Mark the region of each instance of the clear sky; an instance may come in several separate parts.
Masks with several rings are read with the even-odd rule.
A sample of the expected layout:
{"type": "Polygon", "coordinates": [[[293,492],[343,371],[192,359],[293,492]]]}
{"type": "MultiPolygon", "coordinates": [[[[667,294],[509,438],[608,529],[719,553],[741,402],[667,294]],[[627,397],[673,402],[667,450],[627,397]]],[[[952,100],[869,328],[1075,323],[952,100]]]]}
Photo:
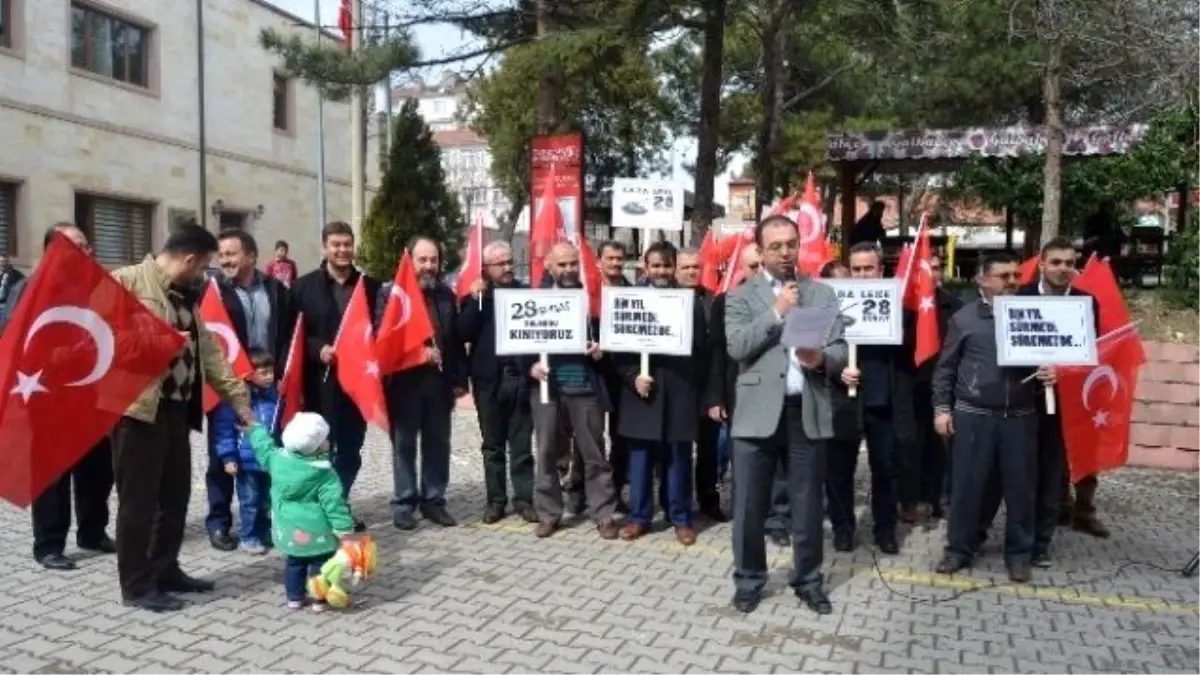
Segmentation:
{"type": "MultiPolygon", "coordinates": [[[[469,51],[472,47],[472,36],[450,25],[429,25],[418,27],[413,33],[423,59],[429,59],[449,57],[469,51]]],[[[316,5],[319,1],[322,25],[335,27],[339,0],[267,0],[280,8],[307,20],[312,21],[316,5]]],[[[675,167],[672,177],[690,191],[694,186],[694,180],[682,167],[683,162],[694,159],[695,143],[694,138],[680,138],[673,149],[675,167]]],[[[730,176],[729,171],[715,179],[715,198],[718,203],[726,204],[728,195],[727,182],[730,176]]],[[[445,69],[466,70],[479,66],[477,61],[466,64],[448,64],[445,69]]],[[[436,78],[441,68],[434,68],[429,72],[417,73],[425,79],[436,78]]],[[[735,159],[734,169],[740,168],[740,163],[735,159]]],[[[493,62],[486,66],[494,66],[493,62]]]]}

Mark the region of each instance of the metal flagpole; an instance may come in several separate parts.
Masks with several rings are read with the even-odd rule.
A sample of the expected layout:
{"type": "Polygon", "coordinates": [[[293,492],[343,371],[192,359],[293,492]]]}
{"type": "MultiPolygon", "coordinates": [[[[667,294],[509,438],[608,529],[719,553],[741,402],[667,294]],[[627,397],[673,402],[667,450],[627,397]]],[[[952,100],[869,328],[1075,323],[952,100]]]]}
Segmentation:
{"type": "MultiPolygon", "coordinates": [[[[351,117],[351,222],[351,226],[357,238],[361,233],[362,220],[365,214],[364,172],[365,168],[364,159],[365,114],[363,96],[363,86],[352,86],[350,107],[351,117]]],[[[351,0],[352,32],[352,51],[356,52],[361,49],[363,8],[361,0],[351,0]]]]}
{"type": "MultiPolygon", "coordinates": [[[[323,105],[323,95],[317,88],[317,204],[316,221],[318,234],[324,229],[326,217],[325,144],[323,105]]],[[[317,44],[321,43],[323,34],[320,7],[320,0],[314,0],[314,22],[317,35],[317,44]]]]}

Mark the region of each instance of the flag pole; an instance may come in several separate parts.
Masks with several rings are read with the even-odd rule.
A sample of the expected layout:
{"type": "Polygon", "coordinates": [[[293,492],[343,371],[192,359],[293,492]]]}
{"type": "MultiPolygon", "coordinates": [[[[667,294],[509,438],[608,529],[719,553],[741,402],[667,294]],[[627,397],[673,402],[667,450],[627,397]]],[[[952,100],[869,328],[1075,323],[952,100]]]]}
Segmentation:
{"type": "MultiPolygon", "coordinates": [[[[351,184],[352,189],[351,210],[351,226],[356,237],[360,237],[365,208],[364,182],[364,157],[365,113],[362,86],[356,85],[351,88],[351,184]]],[[[359,52],[362,35],[362,0],[350,0],[351,14],[351,52],[359,52]]]]}
{"type": "MultiPolygon", "coordinates": [[[[317,100],[317,202],[316,221],[318,234],[322,231],[325,225],[326,213],[325,158],[325,142],[323,104],[324,98],[322,93],[318,87],[316,90],[317,100]]],[[[320,0],[314,0],[314,23],[318,46],[320,45],[323,35],[320,8],[320,0]]]]}

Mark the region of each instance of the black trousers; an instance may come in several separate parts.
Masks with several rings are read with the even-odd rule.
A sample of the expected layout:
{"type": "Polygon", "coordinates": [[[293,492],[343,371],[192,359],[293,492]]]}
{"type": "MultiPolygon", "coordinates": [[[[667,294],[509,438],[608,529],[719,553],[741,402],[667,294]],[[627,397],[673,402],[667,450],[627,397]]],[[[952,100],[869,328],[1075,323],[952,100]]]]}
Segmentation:
{"type": "Polygon", "coordinates": [[[508,505],[507,478],[511,477],[513,508],[519,510],[533,505],[535,464],[532,449],[533,420],[529,394],[519,377],[505,377],[498,382],[474,381],[473,391],[478,419],[481,429],[486,498],[488,504],[503,507],[508,505]]]}
{"type": "Polygon", "coordinates": [[[163,401],[160,405],[155,423],[146,423],[123,416],[112,434],[114,475],[118,498],[116,537],[119,579],[123,598],[133,599],[154,591],[160,579],[179,573],[178,558],[183,538],[191,487],[191,452],[189,440],[189,419],[187,405],[163,401]]]}
{"type": "Polygon", "coordinates": [[[973,558],[978,541],[979,522],[986,502],[989,485],[998,477],[1007,509],[1005,540],[1005,557],[1008,564],[1028,564],[1033,553],[1035,534],[1035,487],[1037,479],[1037,416],[1033,414],[1017,417],[970,413],[957,410],[952,414],[954,423],[951,507],[946,554],[967,562],[973,558]]]}
{"type": "Polygon", "coordinates": [[[795,588],[809,588],[823,584],[823,489],[826,470],[826,441],[810,439],[804,432],[799,401],[786,403],[776,433],[770,438],[733,438],[733,529],[734,579],[736,587],[743,591],[761,591],[768,579],[765,536],[767,515],[771,507],[773,481],[781,460],[786,464],[794,567],[789,584],[795,588]]]}
{"type": "Polygon", "coordinates": [[[948,483],[948,449],[946,441],[936,433],[933,422],[934,415],[931,389],[928,383],[917,382],[914,386],[914,409],[916,438],[915,445],[919,458],[919,501],[938,507],[946,498],[946,490],[948,483]]]}
{"type": "Polygon", "coordinates": [[[113,487],[113,469],[111,445],[107,438],[102,440],[82,458],[77,465],[54,482],[32,503],[33,555],[38,560],[47,555],[63,553],[71,523],[72,499],[72,486],[74,493],[74,508],[77,524],[76,543],[81,546],[94,546],[104,539],[109,518],[108,500],[113,487]]]}
{"type": "Polygon", "coordinates": [[[717,443],[721,425],[705,415],[699,421],[695,446],[694,485],[696,497],[701,509],[705,509],[719,507],[720,495],[717,487],[718,475],[717,443]]]}
{"type": "MultiPolygon", "coordinates": [[[[874,535],[877,541],[893,537],[896,529],[897,511],[895,456],[897,446],[891,408],[864,408],[863,419],[871,481],[870,501],[874,535]]],[[[859,446],[858,441],[833,441],[828,454],[828,474],[825,487],[827,499],[826,511],[834,532],[854,534],[857,527],[854,505],[854,480],[858,462],[859,446]]]]}
{"type": "Polygon", "coordinates": [[[393,511],[410,513],[418,507],[445,507],[445,495],[450,478],[451,452],[451,421],[455,400],[450,385],[441,373],[429,368],[394,375],[388,389],[388,403],[392,427],[394,497],[391,503],[393,511]],[[419,474],[417,464],[419,454],[420,460],[419,474]]]}
{"type": "MultiPolygon", "coordinates": [[[[1040,414],[1037,423],[1037,441],[1035,459],[1036,477],[1032,487],[1034,494],[1034,534],[1033,553],[1048,553],[1054,530],[1058,523],[1064,490],[1070,489],[1065,484],[1067,477],[1065,450],[1058,417],[1040,414]]],[[[979,538],[983,539],[997,514],[1004,495],[1004,487],[1000,476],[994,473],[986,492],[981,514],[979,538]]]]}

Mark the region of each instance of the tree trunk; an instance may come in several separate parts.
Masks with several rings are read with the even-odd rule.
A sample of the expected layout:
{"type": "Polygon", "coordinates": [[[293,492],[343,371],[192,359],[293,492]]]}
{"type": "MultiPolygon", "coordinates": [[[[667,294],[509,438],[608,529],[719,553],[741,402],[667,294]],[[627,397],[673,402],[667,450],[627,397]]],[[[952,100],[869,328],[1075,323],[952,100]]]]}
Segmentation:
{"type": "Polygon", "coordinates": [[[713,220],[714,184],[717,173],[717,148],[719,140],[720,98],[723,78],[724,34],[727,0],[708,0],[705,4],[705,18],[702,60],[702,74],[695,168],[694,198],[691,225],[691,245],[698,245],[711,225],[713,220]]]}
{"type": "MultiPolygon", "coordinates": [[[[1063,115],[1061,95],[1062,61],[1062,46],[1057,42],[1051,44],[1043,77],[1043,92],[1045,107],[1045,118],[1044,131],[1046,138],[1044,161],[1044,175],[1042,221],[1040,245],[1058,236],[1060,227],[1062,190],[1062,171],[1064,136],[1063,115]]],[[[1027,247],[1033,239],[1027,234],[1027,247]]]]}
{"type": "MultiPolygon", "coordinates": [[[[537,115],[537,128],[539,134],[552,134],[558,132],[561,122],[558,101],[560,70],[557,66],[545,68],[539,80],[537,115]]],[[[537,0],[537,39],[545,39],[555,31],[554,22],[554,11],[557,0],[537,0]]]]}
{"type": "Polygon", "coordinates": [[[763,37],[763,75],[760,93],[762,112],[762,118],[756,141],[754,167],[756,182],[755,207],[755,219],[761,219],[763,209],[774,199],[775,177],[773,150],[778,122],[777,116],[780,112],[779,99],[782,52],[780,45],[782,38],[782,22],[776,2],[768,2],[763,37]]]}

